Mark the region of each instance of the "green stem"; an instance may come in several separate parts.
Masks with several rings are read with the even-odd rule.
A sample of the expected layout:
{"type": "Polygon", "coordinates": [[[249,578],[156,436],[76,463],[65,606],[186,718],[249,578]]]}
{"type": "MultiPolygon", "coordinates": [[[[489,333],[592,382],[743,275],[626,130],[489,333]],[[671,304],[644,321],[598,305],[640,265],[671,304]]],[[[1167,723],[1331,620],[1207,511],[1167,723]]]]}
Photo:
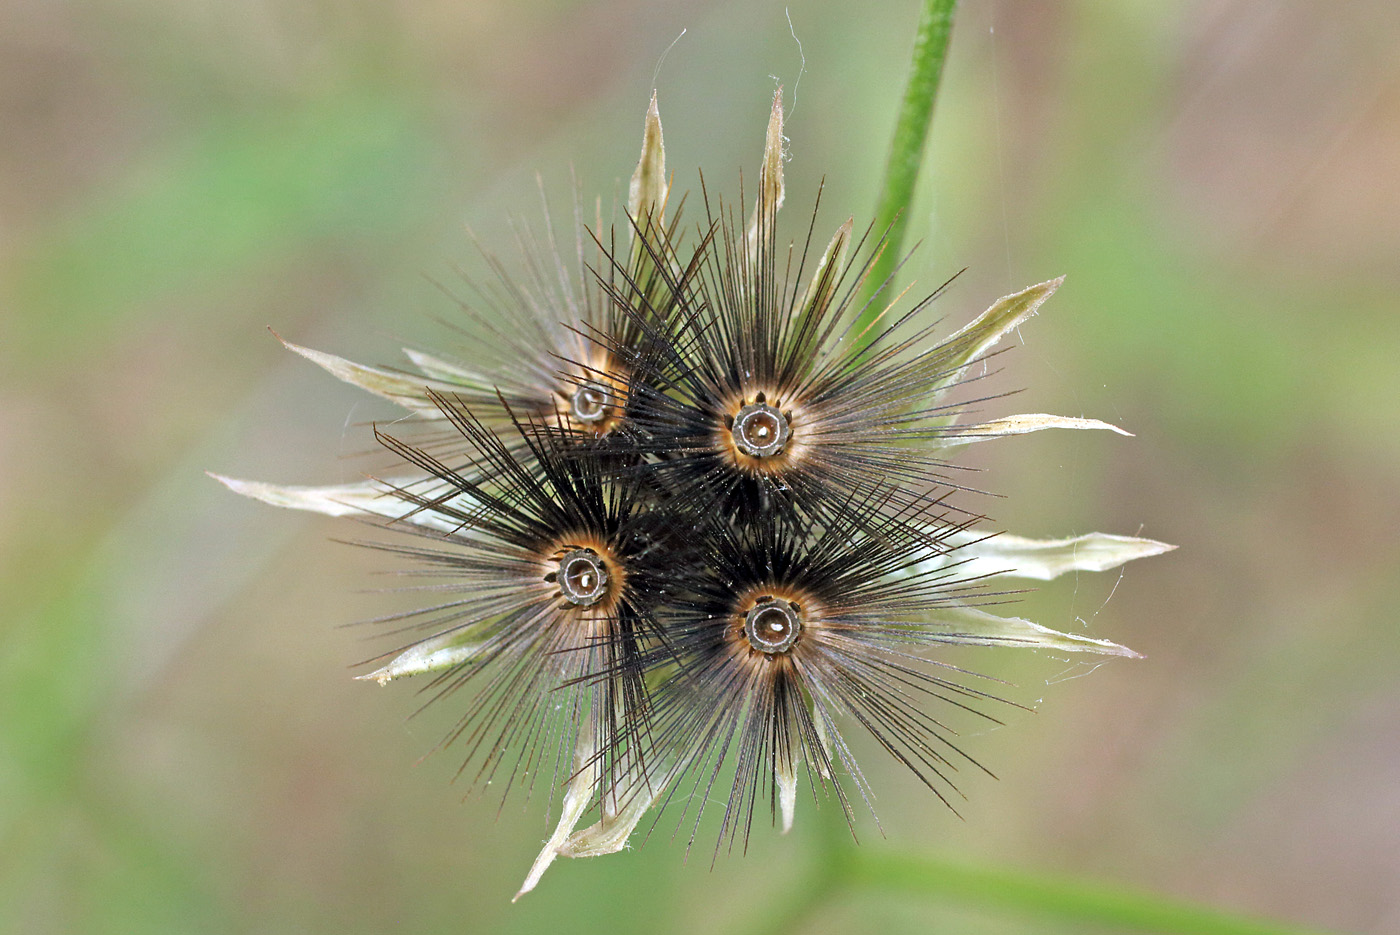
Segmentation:
{"type": "Polygon", "coordinates": [[[1089,922],[1137,931],[1199,935],[1304,935],[1310,931],[1277,923],[1245,918],[1139,891],[1081,881],[1073,878],[1038,874],[1000,868],[980,868],[923,857],[872,854],[863,849],[845,856],[840,869],[845,884],[852,889],[877,889],[998,910],[1020,911],[1081,926],[1089,922]]]}
{"type": "MultiPolygon", "coordinates": [[[[899,260],[915,184],[922,161],[953,23],[956,0],[924,0],[916,34],[909,79],[902,101],[875,215],[876,233],[888,232],[888,240],[867,281],[865,298],[869,300],[876,288],[892,274],[899,260]]],[[[873,306],[862,315],[857,333],[879,314],[879,306],[873,306]]]]}

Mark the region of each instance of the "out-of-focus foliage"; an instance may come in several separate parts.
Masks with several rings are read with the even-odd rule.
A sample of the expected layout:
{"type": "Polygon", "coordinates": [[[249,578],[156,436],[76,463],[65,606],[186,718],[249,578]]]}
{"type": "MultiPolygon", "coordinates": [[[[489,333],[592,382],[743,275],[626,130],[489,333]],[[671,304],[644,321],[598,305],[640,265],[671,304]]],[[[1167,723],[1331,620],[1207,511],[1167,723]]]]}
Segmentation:
{"type": "MultiPolygon", "coordinates": [[[[560,216],[569,212],[571,166],[585,192],[624,198],[657,57],[686,28],[656,78],[677,186],[736,190],[778,75],[790,99],[789,215],[826,179],[824,218],[869,220],[907,57],[915,4],[788,3],[806,71],[780,4],[350,2],[16,2],[9,5],[0,42],[0,763],[0,928],[37,932],[411,931],[713,931],[764,920],[818,852],[819,822],[785,837],[756,831],[749,856],[684,866],[669,823],[629,855],[566,864],[515,908],[505,901],[547,830],[538,810],[455,793],[451,752],[411,766],[441,738],[451,712],[412,718],[412,686],[353,683],[346,667],[383,647],[340,625],[390,603],[360,594],[375,558],[326,541],[344,527],[254,507],[203,477],[206,468],[297,483],[359,477],[371,419],[393,415],[328,382],[262,330],[359,359],[390,362],[403,339],[450,340],[457,266],[483,271],[462,224],[509,255],[511,211],[538,226],[537,169],[560,216]]],[[[1081,616],[1149,658],[1100,670],[1051,658],[991,673],[1017,683],[1041,711],[977,741],[1001,781],[971,781],[962,824],[893,770],[873,776],[888,842],[866,821],[861,846],[1068,872],[1295,921],[1379,934],[1400,928],[1400,676],[1400,536],[1400,315],[1400,15],[1391,3],[966,3],[961,8],[910,234],[924,239],[903,272],[926,289],[969,267],[939,306],[952,327],[1023,283],[1069,274],[1052,308],[1023,328],[1012,371],[1023,409],[1106,418],[1136,439],[1033,436],[975,454],[993,518],[1028,535],[1104,529],[1178,543],[1180,551],[1100,581],[1088,575],[1027,597],[1025,615],[1066,630],[1081,616]]],[[[1016,914],[854,891],[795,924],[800,931],[1055,932],[1016,914]]]]}

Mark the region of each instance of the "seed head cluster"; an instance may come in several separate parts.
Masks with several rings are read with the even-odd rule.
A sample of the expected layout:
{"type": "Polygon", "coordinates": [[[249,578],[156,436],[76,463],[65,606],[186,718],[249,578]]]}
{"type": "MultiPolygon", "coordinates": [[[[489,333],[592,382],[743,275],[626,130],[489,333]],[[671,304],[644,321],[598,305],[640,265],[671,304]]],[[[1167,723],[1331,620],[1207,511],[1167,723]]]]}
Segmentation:
{"type": "Polygon", "coordinates": [[[412,415],[374,433],[394,463],[380,478],[338,487],[290,487],[219,478],[235,490],[271,503],[373,521],[383,529],[368,545],[395,555],[419,606],[376,620],[395,640],[364,677],[383,682],[418,675],[430,700],[458,706],[450,737],[472,782],[531,787],[545,777],[558,822],[520,892],[531,890],[556,857],[592,856],[622,849],[646,814],[671,811],[691,843],[706,812],[719,812],[716,851],[747,841],[757,811],[789,829],[802,787],[852,821],[872,794],[847,737],[862,732],[953,809],[961,769],[985,770],[963,747],[949,716],[997,722],[998,683],[938,659],[938,648],[970,644],[1134,656],[1119,645],[988,611],[1009,598],[1008,577],[1047,578],[1066,570],[1100,570],[1168,548],[1151,540],[1099,535],[1044,541],[988,534],[952,455],[964,444],[1050,428],[1114,429],[1098,420],[1029,414],[977,421],[970,415],[988,400],[976,390],[1000,339],[1030,317],[1059,284],[1057,279],[1004,298],[948,337],[923,314],[943,289],[902,308],[869,273],[884,245],[878,230],[857,237],[853,220],[818,239],[816,207],[804,239],[780,241],[776,217],[784,201],[782,92],[774,96],[753,209],[713,196],[701,177],[699,221],[689,226],[666,174],[659,113],[653,96],[622,225],[579,224],[576,269],[560,259],[558,244],[523,235],[526,276],[518,280],[488,254],[496,282],[464,306],[469,345],[457,358],[409,351],[410,369],[371,367],[289,344],[335,375],[402,405],[412,415]]]}

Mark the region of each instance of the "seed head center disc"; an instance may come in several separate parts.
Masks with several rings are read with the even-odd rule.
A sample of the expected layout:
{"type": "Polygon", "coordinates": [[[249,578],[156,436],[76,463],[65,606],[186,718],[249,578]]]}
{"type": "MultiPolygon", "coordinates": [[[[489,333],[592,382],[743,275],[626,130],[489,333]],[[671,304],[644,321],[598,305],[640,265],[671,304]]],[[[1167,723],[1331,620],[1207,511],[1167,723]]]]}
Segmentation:
{"type": "Polygon", "coordinates": [[[608,416],[608,406],[611,394],[599,382],[585,381],[578,385],[570,397],[570,415],[576,421],[590,425],[602,422],[608,416]]]}
{"type": "Polygon", "coordinates": [[[591,549],[582,548],[570,551],[559,560],[557,583],[564,598],[576,606],[591,606],[603,598],[607,592],[608,574],[605,564],[597,553],[591,549]]]}
{"type": "Polygon", "coordinates": [[[767,654],[776,654],[788,652],[797,640],[802,628],[801,615],[797,605],[787,600],[766,596],[760,598],[745,616],[744,633],[751,647],[767,654]]]}
{"type": "Polygon", "coordinates": [[[731,430],[735,447],[745,454],[758,458],[768,457],[782,453],[791,435],[790,420],[780,410],[764,402],[755,402],[742,407],[734,418],[731,430]]]}

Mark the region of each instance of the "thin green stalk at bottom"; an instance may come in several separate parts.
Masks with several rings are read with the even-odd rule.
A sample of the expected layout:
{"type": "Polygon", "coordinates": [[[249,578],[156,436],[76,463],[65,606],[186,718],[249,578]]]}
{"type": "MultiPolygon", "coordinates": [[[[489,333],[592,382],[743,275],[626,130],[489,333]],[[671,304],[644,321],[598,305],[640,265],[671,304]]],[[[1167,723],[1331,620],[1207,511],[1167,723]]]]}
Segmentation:
{"type": "Polygon", "coordinates": [[[977,867],[932,858],[850,851],[839,859],[839,878],[848,893],[861,890],[883,890],[1000,911],[1013,911],[1069,923],[1111,925],[1123,929],[1163,933],[1189,933],[1193,935],[1318,935],[1318,931],[1238,916],[1140,891],[1062,877],[1001,868],[977,867]]]}
{"type": "Polygon", "coordinates": [[[755,935],[793,935],[830,907],[866,892],[880,892],[994,913],[1018,914],[1079,929],[1092,926],[1165,935],[1323,935],[1319,930],[1241,916],[1132,888],[1068,876],[994,866],[979,866],[936,857],[884,852],[854,842],[843,811],[830,799],[810,816],[817,832],[810,841],[808,868],[780,900],[773,901],[748,930],[755,935]]]}

